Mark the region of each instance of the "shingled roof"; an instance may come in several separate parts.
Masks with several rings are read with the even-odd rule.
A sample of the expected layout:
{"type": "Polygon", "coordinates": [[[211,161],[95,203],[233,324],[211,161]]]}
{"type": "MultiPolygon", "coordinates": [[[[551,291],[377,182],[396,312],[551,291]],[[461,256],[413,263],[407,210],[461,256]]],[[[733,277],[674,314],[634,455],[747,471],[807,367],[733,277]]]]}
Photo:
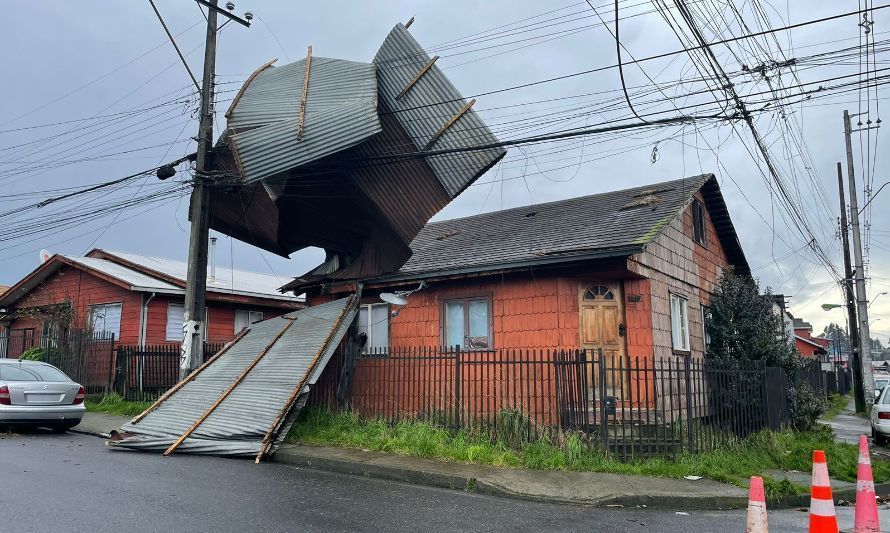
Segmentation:
{"type": "MultiPolygon", "coordinates": [[[[585,260],[625,257],[639,252],[692,201],[693,195],[700,190],[727,257],[738,273],[750,274],[749,268],[715,177],[708,174],[633,188],[504,210],[427,224],[411,243],[412,257],[397,272],[376,278],[374,282],[404,280],[501,270],[585,260]]],[[[290,284],[286,288],[307,287],[320,279],[307,276],[290,284]]]]}

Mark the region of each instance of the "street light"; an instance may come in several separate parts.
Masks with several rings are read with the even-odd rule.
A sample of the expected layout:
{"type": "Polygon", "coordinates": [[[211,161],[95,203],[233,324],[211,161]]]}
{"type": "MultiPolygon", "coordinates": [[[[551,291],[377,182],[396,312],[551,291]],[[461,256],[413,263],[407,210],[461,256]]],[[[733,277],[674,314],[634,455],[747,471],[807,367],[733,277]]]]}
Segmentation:
{"type": "Polygon", "coordinates": [[[882,319],[881,318],[877,318],[869,322],[869,325],[873,324],[873,323],[878,321],[882,319]]]}
{"type": "Polygon", "coordinates": [[[870,308],[871,306],[878,297],[888,294],[888,293],[889,292],[885,291],[877,294],[868,305],[869,305],[870,308]]]}
{"type": "Polygon", "coordinates": [[[844,306],[843,304],[831,304],[825,303],[827,304],[822,304],[821,307],[824,311],[829,311],[833,309],[845,307],[844,306]]]}

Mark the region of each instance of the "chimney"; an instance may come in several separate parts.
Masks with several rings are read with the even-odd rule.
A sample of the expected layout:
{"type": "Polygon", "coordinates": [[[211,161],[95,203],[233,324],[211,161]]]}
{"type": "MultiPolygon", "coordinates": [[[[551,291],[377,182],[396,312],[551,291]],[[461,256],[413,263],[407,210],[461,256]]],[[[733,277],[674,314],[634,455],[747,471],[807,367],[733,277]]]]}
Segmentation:
{"type": "Polygon", "coordinates": [[[209,264],[209,283],[216,283],[216,255],[215,257],[216,249],[217,237],[210,237],[209,264]]]}

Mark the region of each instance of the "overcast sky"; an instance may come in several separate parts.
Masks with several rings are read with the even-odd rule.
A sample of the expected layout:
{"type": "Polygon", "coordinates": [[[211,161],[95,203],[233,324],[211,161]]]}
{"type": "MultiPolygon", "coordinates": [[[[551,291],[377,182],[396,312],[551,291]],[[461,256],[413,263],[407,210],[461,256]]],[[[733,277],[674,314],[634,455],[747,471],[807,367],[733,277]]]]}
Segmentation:
{"type": "MultiPolygon", "coordinates": [[[[20,194],[93,184],[138,172],[195,150],[194,89],[147,1],[94,0],[88,3],[18,2],[6,5],[8,23],[0,36],[5,75],[0,94],[0,213],[60,193],[20,194]]],[[[615,40],[586,2],[478,1],[299,2],[240,0],[235,12],[252,11],[256,16],[250,30],[231,23],[219,37],[217,136],[224,125],[223,111],[246,76],[274,56],[282,64],[302,58],[311,43],[314,55],[369,62],[393,24],[416,17],[411,33],[441,58],[438,63],[464,95],[474,95],[616,64],[615,40]]],[[[437,220],[646,184],[701,173],[716,173],[749,262],[762,285],[789,296],[793,313],[812,322],[819,333],[827,322],[844,320],[841,311],[822,312],[818,304],[841,301],[841,294],[765,183],[763,160],[754,161],[752,137],[742,122],[714,121],[512,149],[507,158],[439,214],[437,220]]],[[[867,109],[867,94],[849,91],[796,104],[764,106],[775,89],[798,94],[799,84],[858,73],[858,54],[820,60],[813,55],[859,45],[860,28],[853,16],[760,38],[713,49],[752,109],[774,159],[820,245],[842,272],[836,225],[838,210],[835,162],[843,160],[842,110],[867,109]],[[787,68],[767,71],[767,78],[741,72],[742,67],[804,57],[794,76],[787,68]]],[[[16,226],[16,215],[0,218],[0,284],[12,284],[37,266],[39,249],[78,256],[95,247],[186,259],[188,238],[187,197],[179,195],[49,232],[11,236],[3,230],[16,226]]],[[[500,138],[515,138],[632,117],[624,100],[615,68],[479,97],[476,108],[500,138]]],[[[677,107],[691,115],[690,104],[715,102],[686,53],[625,68],[626,82],[638,112],[675,116],[677,107]]],[[[649,1],[621,0],[620,29],[625,61],[682,49],[681,43],[649,1]]],[[[284,281],[315,266],[323,258],[319,250],[306,250],[286,260],[221,235],[217,263],[242,269],[274,273],[284,281]]],[[[187,0],[155,0],[195,73],[200,78],[205,21],[196,4],[187,0]]],[[[890,245],[890,193],[884,192],[872,202],[869,255],[870,297],[890,288],[890,276],[885,267],[890,245]]],[[[858,9],[856,1],[774,0],[759,2],[774,28],[858,9]]],[[[872,134],[853,137],[861,199],[864,167],[870,167],[875,189],[889,179],[885,140],[872,134]]],[[[44,207],[40,214],[50,221],[72,206],[88,208],[173,186],[148,176],[98,199],[44,207]]],[[[711,40],[728,37],[734,16],[724,0],[689,2],[721,13],[704,32],[711,40]]],[[[873,332],[886,343],[890,332],[890,295],[872,306],[873,332]]],[[[889,16],[876,12],[877,70],[887,64],[880,45],[889,16]]],[[[601,0],[592,2],[611,30],[615,8],[601,0]]],[[[747,1],[741,14],[753,32],[763,29],[747,1]]],[[[871,92],[871,119],[879,118],[875,91],[871,92]]],[[[832,89],[856,79],[847,78],[822,83],[832,89]]]]}

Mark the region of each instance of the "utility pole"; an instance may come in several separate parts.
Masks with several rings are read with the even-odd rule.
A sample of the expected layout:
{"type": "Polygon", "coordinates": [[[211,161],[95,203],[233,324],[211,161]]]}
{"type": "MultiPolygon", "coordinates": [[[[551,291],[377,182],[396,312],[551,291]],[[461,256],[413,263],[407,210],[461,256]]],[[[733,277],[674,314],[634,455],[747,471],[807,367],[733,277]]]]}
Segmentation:
{"type": "Polygon", "coordinates": [[[859,228],[859,215],[856,184],[855,179],[851,137],[852,131],[849,112],[845,109],[843,114],[850,195],[850,213],[853,242],[853,250],[855,261],[855,271],[856,293],[859,323],[859,356],[862,375],[863,392],[865,396],[866,412],[870,411],[870,406],[874,401],[874,384],[871,355],[871,343],[869,331],[868,308],[868,302],[865,284],[861,242],[861,236],[859,228]]]}
{"type": "MultiPolygon", "coordinates": [[[[213,138],[213,111],[212,107],[215,71],[217,27],[217,10],[208,8],[206,39],[200,108],[200,116],[197,155],[193,187],[190,204],[191,231],[190,236],[184,312],[183,339],[180,364],[180,379],[184,379],[203,362],[205,307],[210,212],[209,211],[209,193],[206,183],[210,162],[213,138]]],[[[211,5],[216,6],[218,0],[210,0],[211,5]]]]}
{"type": "MultiPolygon", "coordinates": [[[[844,290],[849,326],[849,339],[851,352],[849,364],[853,368],[854,390],[854,395],[856,412],[865,413],[866,409],[865,394],[863,384],[863,376],[859,353],[859,338],[856,317],[855,300],[853,288],[853,273],[851,264],[848,235],[845,197],[842,167],[839,161],[837,167],[840,203],[840,223],[845,277],[844,282],[844,290]]],[[[855,190],[851,193],[855,196],[855,190]]]]}

